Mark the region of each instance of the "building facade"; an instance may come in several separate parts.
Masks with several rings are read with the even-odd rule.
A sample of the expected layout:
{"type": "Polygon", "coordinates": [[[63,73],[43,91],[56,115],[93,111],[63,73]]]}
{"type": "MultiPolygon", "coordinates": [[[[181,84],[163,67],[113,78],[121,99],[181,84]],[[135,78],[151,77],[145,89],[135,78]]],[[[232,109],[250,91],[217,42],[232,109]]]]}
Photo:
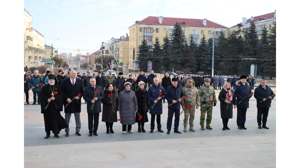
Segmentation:
{"type": "Polygon", "coordinates": [[[177,18],[173,18],[160,16],[160,17],[149,16],[141,21],[136,21],[133,25],[129,27],[129,61],[130,59],[129,65],[129,69],[134,70],[139,70],[137,59],[138,48],[141,44],[144,36],[146,40],[150,50],[151,50],[153,45],[157,39],[160,43],[161,47],[164,42],[164,38],[168,37],[169,38],[172,36],[173,28],[176,23],[180,23],[183,29],[185,35],[186,41],[189,45],[190,41],[190,37],[192,36],[194,40],[195,44],[199,45],[202,37],[205,36],[206,39],[213,38],[218,39],[220,32],[223,31],[226,37],[227,35],[228,28],[222,25],[213,22],[206,19],[197,19],[177,18]]]}
{"type": "Polygon", "coordinates": [[[24,66],[31,67],[35,67],[40,66],[45,64],[42,61],[45,55],[45,39],[43,35],[39,32],[33,28],[32,23],[33,18],[24,8],[24,66]]]}

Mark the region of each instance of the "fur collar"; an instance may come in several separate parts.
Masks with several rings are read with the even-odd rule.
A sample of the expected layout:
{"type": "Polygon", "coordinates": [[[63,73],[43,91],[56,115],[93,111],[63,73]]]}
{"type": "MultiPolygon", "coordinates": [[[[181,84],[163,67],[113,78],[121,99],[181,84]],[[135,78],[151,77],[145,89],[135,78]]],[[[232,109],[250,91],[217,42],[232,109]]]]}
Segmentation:
{"type": "MultiPolygon", "coordinates": [[[[236,86],[241,86],[242,85],[241,80],[237,80],[239,81],[236,81],[236,86]]],[[[245,86],[249,85],[249,84],[246,80],[245,86]]]]}

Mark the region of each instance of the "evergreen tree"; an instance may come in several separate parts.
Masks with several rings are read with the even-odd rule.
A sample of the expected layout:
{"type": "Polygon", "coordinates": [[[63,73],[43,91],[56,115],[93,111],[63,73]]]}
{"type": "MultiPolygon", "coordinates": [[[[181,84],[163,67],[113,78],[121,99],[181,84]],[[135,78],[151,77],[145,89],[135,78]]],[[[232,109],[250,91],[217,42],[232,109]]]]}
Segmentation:
{"type": "MultiPolygon", "coordinates": [[[[210,62],[208,58],[209,53],[208,53],[209,51],[205,37],[206,36],[203,36],[200,42],[200,44],[198,48],[197,49],[196,56],[198,67],[197,71],[204,71],[205,74],[209,74],[212,72],[210,71],[209,70],[209,64],[210,62]]],[[[210,58],[211,60],[211,57],[210,58]]],[[[210,66],[211,68],[211,65],[210,66]]]]}
{"type": "Polygon", "coordinates": [[[184,56],[184,68],[183,66],[184,70],[183,68],[184,73],[194,72],[193,71],[195,70],[196,66],[195,59],[193,53],[193,52],[190,46],[186,45],[188,44],[186,42],[183,50],[184,56]]]}
{"type": "Polygon", "coordinates": [[[160,49],[160,44],[158,40],[156,40],[156,43],[155,41],[153,52],[152,52],[153,54],[152,58],[150,57],[151,58],[150,61],[152,61],[152,69],[156,72],[160,72],[162,71],[163,53],[161,47],[160,49]]]}
{"type": "Polygon", "coordinates": [[[272,27],[268,35],[269,48],[268,49],[269,52],[267,58],[265,59],[268,59],[268,64],[264,66],[265,70],[266,76],[272,77],[276,77],[276,22],[273,22],[272,25],[272,27]]]}
{"type": "Polygon", "coordinates": [[[182,70],[184,64],[183,57],[183,51],[182,53],[184,46],[185,36],[182,28],[180,24],[176,22],[175,26],[174,24],[173,32],[171,38],[171,52],[172,59],[170,59],[170,69],[178,70],[182,70]]]}
{"type": "Polygon", "coordinates": [[[162,47],[163,59],[162,57],[163,61],[163,65],[164,69],[166,72],[169,71],[170,71],[170,59],[171,61],[170,56],[170,41],[166,33],[166,36],[164,40],[164,43],[162,47]]]}
{"type": "Polygon", "coordinates": [[[138,59],[137,57],[138,61],[140,70],[142,70],[146,72],[147,72],[147,65],[149,58],[149,51],[147,43],[145,38],[144,36],[142,43],[139,47],[138,54],[137,53],[138,57],[138,59]]]}
{"type": "MultiPolygon", "coordinates": [[[[258,58],[260,59],[264,59],[268,58],[269,50],[268,36],[268,32],[266,28],[263,29],[262,37],[259,41],[258,46],[258,58]]],[[[265,67],[267,67],[269,62],[267,61],[269,60],[262,60],[264,61],[259,60],[258,63],[257,71],[257,75],[262,76],[264,76],[266,70],[265,67]]]]}

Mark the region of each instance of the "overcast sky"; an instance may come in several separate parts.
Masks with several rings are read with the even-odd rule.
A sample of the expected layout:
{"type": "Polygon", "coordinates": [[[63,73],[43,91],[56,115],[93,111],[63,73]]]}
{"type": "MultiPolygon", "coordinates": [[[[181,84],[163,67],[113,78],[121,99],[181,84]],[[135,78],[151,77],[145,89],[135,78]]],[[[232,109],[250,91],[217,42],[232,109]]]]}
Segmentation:
{"type": "Polygon", "coordinates": [[[249,1],[235,0],[182,0],[178,1],[172,0],[150,0],[146,1],[142,0],[88,0],[24,0],[24,7],[31,15],[34,18],[33,23],[34,28],[44,35],[45,39],[45,44],[50,45],[53,41],[53,46],[58,49],[59,53],[64,52],[72,52],[73,56],[77,54],[79,49],[79,53],[84,54],[88,52],[94,52],[100,48],[101,42],[106,41],[113,37],[117,38],[128,33],[128,27],[134,24],[137,20],[139,21],[149,16],[157,16],[159,11],[159,16],[169,17],[192,18],[201,19],[205,18],[228,27],[232,26],[242,21],[242,17],[248,17],[255,16],[273,12],[277,9],[274,1],[266,0],[253,0],[249,1]],[[58,38],[60,40],[54,40],[58,38]]]}

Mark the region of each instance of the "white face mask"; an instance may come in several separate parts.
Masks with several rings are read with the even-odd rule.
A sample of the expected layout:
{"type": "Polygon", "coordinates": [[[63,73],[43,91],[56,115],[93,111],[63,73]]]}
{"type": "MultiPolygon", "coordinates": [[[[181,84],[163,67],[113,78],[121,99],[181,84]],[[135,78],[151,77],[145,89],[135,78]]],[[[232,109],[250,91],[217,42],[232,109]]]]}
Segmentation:
{"type": "Polygon", "coordinates": [[[49,82],[49,85],[53,86],[54,84],[55,86],[55,82],[49,82]]]}

